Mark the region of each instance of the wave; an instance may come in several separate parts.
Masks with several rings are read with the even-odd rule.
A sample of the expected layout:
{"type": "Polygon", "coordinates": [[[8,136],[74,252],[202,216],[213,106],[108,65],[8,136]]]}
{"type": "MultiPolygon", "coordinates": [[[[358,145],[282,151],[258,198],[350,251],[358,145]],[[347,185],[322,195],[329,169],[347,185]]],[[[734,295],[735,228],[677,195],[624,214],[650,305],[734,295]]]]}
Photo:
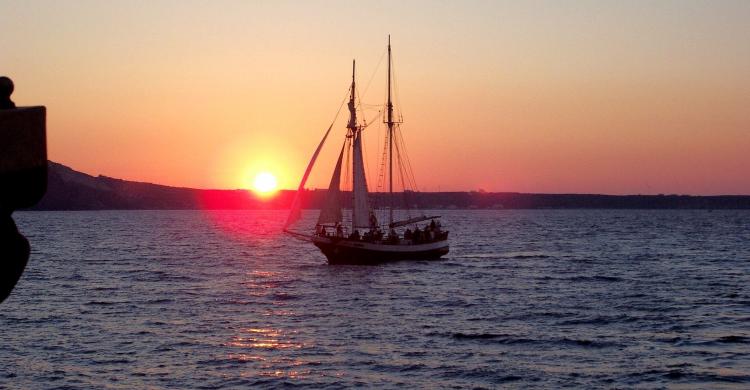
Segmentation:
{"type": "Polygon", "coordinates": [[[584,339],[571,339],[567,338],[551,339],[535,339],[519,337],[506,334],[482,333],[471,334],[463,333],[452,333],[451,338],[458,340],[491,340],[497,343],[509,345],[516,344],[565,344],[575,346],[598,348],[617,347],[617,343],[584,339]]]}
{"type": "Polygon", "coordinates": [[[598,316],[582,318],[578,318],[560,321],[555,324],[558,325],[565,326],[568,325],[606,325],[614,323],[625,323],[637,321],[640,319],[638,318],[629,316],[622,314],[623,315],[609,316],[598,316]]]}
{"type": "Polygon", "coordinates": [[[717,382],[734,383],[747,383],[750,379],[750,375],[742,372],[718,373],[703,371],[704,372],[678,369],[664,370],[658,370],[654,369],[635,373],[631,373],[626,376],[643,380],[647,378],[663,378],[672,381],[704,383],[713,383],[717,382]]]}
{"type": "Polygon", "coordinates": [[[584,281],[605,282],[619,282],[624,280],[623,278],[611,276],[605,276],[597,275],[595,276],[577,276],[569,278],[562,278],[567,280],[576,281],[584,281]]]}
{"type": "Polygon", "coordinates": [[[717,339],[716,341],[720,343],[750,343],[750,339],[746,336],[733,335],[729,335],[727,336],[723,336],[717,339]]]}

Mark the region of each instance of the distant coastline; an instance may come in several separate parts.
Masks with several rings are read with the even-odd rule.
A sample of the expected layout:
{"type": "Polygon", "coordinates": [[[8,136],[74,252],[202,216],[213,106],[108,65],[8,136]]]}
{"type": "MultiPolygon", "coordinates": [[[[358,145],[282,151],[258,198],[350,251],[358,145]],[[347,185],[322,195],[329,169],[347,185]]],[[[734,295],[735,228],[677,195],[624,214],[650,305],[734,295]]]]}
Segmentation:
{"type": "MultiPolygon", "coordinates": [[[[155,184],[129,181],[103,176],[91,176],[54,162],[49,162],[47,195],[31,210],[105,210],[228,209],[287,209],[292,201],[295,191],[283,190],[270,197],[261,198],[246,190],[210,190],[174,187],[155,184]]],[[[750,195],[702,196],[676,195],[618,195],[570,194],[496,193],[471,191],[467,192],[415,192],[406,194],[409,203],[421,209],[750,209],[750,195]]],[[[303,197],[303,208],[320,208],[326,190],[308,190],[303,197]]],[[[385,194],[375,194],[375,202],[385,203],[385,194]]]]}

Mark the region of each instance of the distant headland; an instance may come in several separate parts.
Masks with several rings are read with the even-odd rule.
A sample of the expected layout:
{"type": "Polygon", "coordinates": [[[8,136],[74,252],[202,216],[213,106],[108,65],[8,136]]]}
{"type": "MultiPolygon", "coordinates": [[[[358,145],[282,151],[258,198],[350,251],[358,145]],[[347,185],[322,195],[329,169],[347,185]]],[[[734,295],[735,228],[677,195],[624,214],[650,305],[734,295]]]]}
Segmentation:
{"type": "MultiPolygon", "coordinates": [[[[260,197],[247,190],[211,190],[173,187],[155,184],[129,181],[103,176],[93,176],[79,172],[61,164],[49,161],[47,195],[31,210],[81,210],[142,209],[146,210],[169,209],[285,209],[290,207],[295,191],[283,190],[270,197],[260,197]]],[[[412,192],[406,194],[409,203],[421,209],[750,209],[750,195],[706,196],[672,195],[624,195],[497,193],[472,191],[468,192],[412,192]]],[[[325,190],[308,190],[303,197],[303,208],[319,208],[323,201],[325,190]]],[[[375,194],[375,200],[385,202],[384,194],[375,194]]]]}

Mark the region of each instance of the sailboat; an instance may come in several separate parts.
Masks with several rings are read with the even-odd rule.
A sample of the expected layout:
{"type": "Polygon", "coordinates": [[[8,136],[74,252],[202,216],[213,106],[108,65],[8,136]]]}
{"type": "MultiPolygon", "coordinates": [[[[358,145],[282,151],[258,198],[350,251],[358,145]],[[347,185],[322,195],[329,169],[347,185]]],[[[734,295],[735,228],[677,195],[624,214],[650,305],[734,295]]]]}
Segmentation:
{"type": "Polygon", "coordinates": [[[357,94],[355,78],[356,61],[352,63],[352,82],[348,92],[349,97],[347,105],[350,115],[345,136],[316,225],[314,234],[305,234],[291,230],[290,226],[300,219],[302,196],[306,182],[335,122],[329,126],[306,168],[291,207],[284,231],[298,238],[311,242],[322,251],[330,264],[372,264],[401,260],[437,259],[449,252],[448,231],[443,228],[439,216],[428,216],[423,213],[414,214],[407,201],[403,207],[397,206],[396,197],[404,198],[414,191],[406,189],[406,183],[414,183],[408,158],[404,158],[405,150],[403,139],[400,135],[400,125],[404,121],[394,116],[391,42],[388,36],[388,51],[387,101],[384,108],[387,131],[378,183],[385,187],[386,177],[388,182],[388,192],[369,193],[363,155],[363,132],[368,125],[357,120],[357,94]],[[351,168],[351,191],[342,192],[342,166],[348,173],[351,168]],[[394,192],[394,167],[399,175],[403,187],[400,193],[394,192]],[[345,215],[343,207],[347,202],[347,192],[351,195],[351,212],[345,215]],[[381,208],[374,207],[374,203],[384,203],[381,208]]]}

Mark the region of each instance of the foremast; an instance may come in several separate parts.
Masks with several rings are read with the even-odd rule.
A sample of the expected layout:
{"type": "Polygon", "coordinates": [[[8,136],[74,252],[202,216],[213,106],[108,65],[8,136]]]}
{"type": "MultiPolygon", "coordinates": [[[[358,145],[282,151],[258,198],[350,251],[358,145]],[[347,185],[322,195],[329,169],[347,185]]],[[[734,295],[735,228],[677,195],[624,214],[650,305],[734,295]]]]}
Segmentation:
{"type": "Polygon", "coordinates": [[[352,213],[352,230],[359,228],[369,228],[375,225],[369,204],[362,148],[362,140],[361,135],[363,128],[357,124],[356,107],[355,63],[353,60],[352,75],[352,82],[350,90],[350,99],[348,103],[348,107],[350,112],[350,119],[347,125],[347,137],[351,138],[352,142],[352,157],[353,171],[352,180],[352,194],[353,198],[352,213]]]}

